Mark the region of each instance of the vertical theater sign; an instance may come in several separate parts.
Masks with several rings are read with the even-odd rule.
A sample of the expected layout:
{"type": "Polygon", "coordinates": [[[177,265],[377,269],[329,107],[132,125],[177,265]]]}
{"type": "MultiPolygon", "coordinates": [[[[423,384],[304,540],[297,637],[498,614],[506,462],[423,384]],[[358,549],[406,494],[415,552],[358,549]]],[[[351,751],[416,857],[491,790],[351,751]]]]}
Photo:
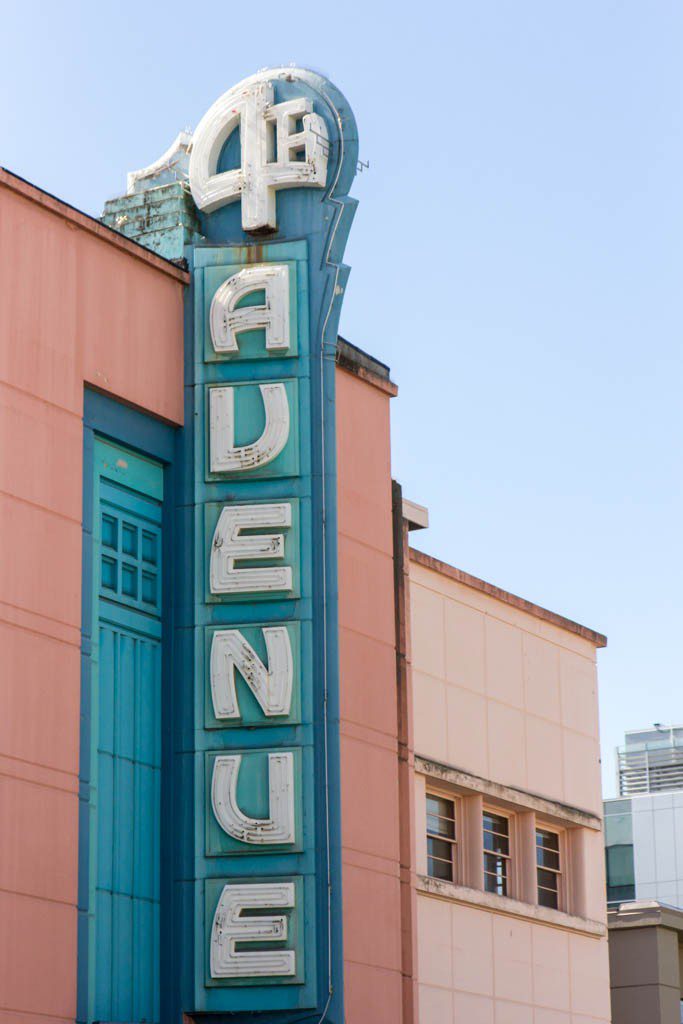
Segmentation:
{"type": "Polygon", "coordinates": [[[193,137],[188,180],[206,242],[185,249],[193,280],[186,327],[186,463],[183,521],[194,535],[194,557],[185,568],[195,598],[185,610],[179,635],[193,637],[182,666],[194,680],[194,729],[185,742],[185,794],[194,807],[194,844],[178,874],[181,931],[194,932],[194,968],[182,985],[184,1009],[215,1014],[264,1013],[269,1021],[342,1019],[341,898],[338,720],[337,584],[334,361],[339,313],[348,273],[341,260],[356,203],[347,196],[357,166],[357,130],[347,102],[329,82],[310,71],[286,68],[261,72],[228,91],[206,112],[193,137]]]}

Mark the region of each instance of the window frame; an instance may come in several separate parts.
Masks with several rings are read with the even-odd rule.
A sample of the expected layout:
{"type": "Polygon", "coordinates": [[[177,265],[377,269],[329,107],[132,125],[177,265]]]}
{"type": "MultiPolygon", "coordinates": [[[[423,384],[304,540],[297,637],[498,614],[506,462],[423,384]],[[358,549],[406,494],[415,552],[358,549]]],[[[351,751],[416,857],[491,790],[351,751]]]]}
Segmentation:
{"type": "Polygon", "coordinates": [[[460,833],[462,826],[462,816],[460,808],[460,800],[457,794],[433,787],[428,787],[425,792],[425,834],[426,870],[427,876],[438,881],[445,881],[455,884],[459,884],[462,877],[462,867],[461,863],[462,851],[462,838],[460,833]],[[447,801],[452,804],[453,814],[454,836],[452,838],[430,832],[427,823],[430,814],[428,810],[428,801],[430,797],[447,801]],[[451,879],[445,879],[430,873],[429,868],[429,861],[434,859],[446,862],[441,858],[435,858],[429,855],[429,838],[448,842],[451,846],[451,879]]]}
{"type": "Polygon", "coordinates": [[[502,898],[517,898],[516,894],[518,889],[516,874],[518,861],[515,848],[515,814],[495,805],[484,803],[482,808],[481,835],[483,874],[483,892],[502,898]],[[497,818],[504,819],[507,823],[508,854],[495,853],[485,848],[483,835],[487,832],[494,835],[504,835],[485,828],[484,819],[486,815],[491,815],[497,818]],[[507,890],[503,893],[487,889],[486,883],[487,875],[491,876],[494,874],[486,869],[486,856],[501,857],[506,864],[505,880],[507,890]]]}
{"type": "Polygon", "coordinates": [[[566,835],[565,830],[554,826],[541,819],[537,819],[534,832],[534,839],[536,882],[536,899],[538,905],[547,909],[562,912],[567,912],[568,875],[567,871],[568,865],[566,835]],[[540,831],[557,836],[557,851],[542,846],[550,852],[557,852],[558,856],[559,868],[555,869],[538,864],[538,835],[540,831]],[[547,886],[541,886],[539,879],[539,870],[552,872],[557,878],[557,907],[547,907],[540,902],[540,890],[552,892],[547,886]]]}

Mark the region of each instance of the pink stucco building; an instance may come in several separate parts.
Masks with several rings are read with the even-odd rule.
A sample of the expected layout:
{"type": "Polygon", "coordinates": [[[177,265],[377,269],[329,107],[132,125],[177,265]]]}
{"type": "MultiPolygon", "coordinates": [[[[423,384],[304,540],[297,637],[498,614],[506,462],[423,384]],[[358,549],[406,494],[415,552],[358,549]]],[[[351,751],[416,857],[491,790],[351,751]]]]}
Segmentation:
{"type": "Polygon", "coordinates": [[[595,1024],[610,1021],[602,834],[595,652],[605,641],[601,636],[413,550],[410,560],[416,817],[417,967],[419,1019],[423,1024],[449,1019],[488,1024],[500,1021],[540,1024],[595,1024]],[[446,843],[439,837],[446,831],[454,837],[446,843]]]}
{"type": "Polygon", "coordinates": [[[96,388],[175,424],[182,422],[182,308],[186,273],[4,170],[0,172],[0,680],[2,713],[0,719],[0,1016],[2,1024],[53,1024],[76,1019],[80,714],[81,698],[83,406],[85,387],[96,388]]]}
{"type": "Polygon", "coordinates": [[[433,1024],[605,1024],[611,1020],[601,808],[596,653],[606,642],[602,635],[409,547],[409,537],[427,522],[426,510],[403,500],[394,484],[392,548],[389,413],[392,392],[382,378],[365,372],[360,380],[339,369],[338,431],[342,549],[341,601],[356,629],[342,632],[344,743],[345,910],[349,920],[345,940],[348,1020],[433,1024]],[[387,922],[381,933],[363,926],[368,918],[387,922]],[[539,869],[539,857],[553,867],[539,869]]]}
{"type": "MultiPolygon", "coordinates": [[[[339,957],[341,979],[318,963],[318,992],[297,1016],[285,981],[261,989],[248,977],[231,988],[229,953],[221,976],[201,972],[211,920],[210,885],[266,875],[257,856],[210,861],[204,878],[197,867],[212,836],[204,819],[204,770],[219,728],[204,707],[204,681],[191,701],[192,669],[175,680],[190,633],[197,638],[195,675],[202,674],[206,635],[237,605],[204,602],[212,619],[185,622],[199,604],[183,599],[203,569],[177,554],[191,535],[202,556],[202,530],[188,526],[187,466],[201,458],[201,404],[191,404],[206,382],[190,380],[185,310],[192,299],[190,268],[129,238],[5,171],[0,171],[0,1005],[0,1024],[216,1021],[270,1020],[366,1024],[606,1024],[610,1019],[599,768],[596,655],[604,637],[410,548],[409,534],[426,525],[426,510],[405,501],[391,475],[390,402],[397,393],[386,366],[339,338],[334,367],[334,510],[336,567],[327,602],[337,610],[331,635],[338,664],[338,707],[332,706],[325,765],[330,771],[327,820],[330,962],[339,957]],[[104,537],[114,514],[91,504],[93,437],[115,460],[101,463],[102,479],[138,503],[123,510],[120,529],[130,531],[135,506],[146,540],[170,530],[157,618],[140,606],[163,645],[157,704],[123,706],[119,681],[108,695],[116,731],[135,719],[135,738],[158,712],[157,800],[146,805],[159,830],[140,830],[134,807],[119,827],[127,797],[90,774],[94,749],[105,764],[105,712],[91,730],[106,682],[104,644],[95,641],[92,567],[99,557],[132,570],[132,551],[104,537]],[[103,929],[104,908],[146,903],[161,915],[146,945],[135,909],[128,934],[103,929]],[[128,946],[153,967],[142,973],[122,956],[128,946]],[[133,863],[131,891],[116,873],[130,853],[133,863]],[[147,466],[159,500],[139,490],[147,466]],[[151,864],[151,895],[145,895],[142,864],[151,864]],[[233,998],[241,1008],[216,1011],[219,1000],[233,998]],[[180,496],[166,519],[170,493],[180,496]]],[[[290,876],[288,856],[305,877],[305,843],[291,853],[276,848],[269,873],[290,876]]],[[[192,487],[209,487],[207,508],[225,499],[219,474],[197,472],[192,487]]],[[[290,467],[277,478],[250,485],[279,498],[296,474],[290,467]]],[[[301,922],[283,915],[300,944],[285,951],[301,957],[312,913],[301,922]]],[[[214,257],[206,221],[193,222],[193,245],[214,257]]],[[[152,184],[129,203],[156,202],[171,186],[152,184]]],[[[153,585],[158,565],[142,549],[140,578],[153,585]]],[[[261,266],[266,246],[259,242],[243,258],[247,265],[261,266]]],[[[134,600],[119,600],[120,622],[129,623],[134,600]]],[[[209,387],[217,387],[214,353],[207,357],[209,387]]],[[[141,775],[149,764],[113,750],[121,763],[132,759],[141,775]]],[[[246,611],[234,616],[237,627],[257,621],[246,611]]],[[[222,757],[235,747],[225,729],[222,757]]],[[[239,756],[252,753],[248,733],[239,756]]]]}

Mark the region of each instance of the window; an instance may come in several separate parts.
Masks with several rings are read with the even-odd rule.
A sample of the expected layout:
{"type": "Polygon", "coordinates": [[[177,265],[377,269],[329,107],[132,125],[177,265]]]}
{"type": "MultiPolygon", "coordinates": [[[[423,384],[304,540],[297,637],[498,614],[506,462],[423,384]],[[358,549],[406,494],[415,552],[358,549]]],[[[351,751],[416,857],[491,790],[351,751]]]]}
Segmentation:
{"type": "Polygon", "coordinates": [[[634,849],[632,844],[607,845],[605,850],[606,860],[607,898],[608,904],[616,904],[635,899],[634,849]]]}
{"type": "Polygon", "coordinates": [[[560,837],[557,833],[544,829],[536,829],[536,849],[538,892],[538,905],[559,910],[561,880],[560,861],[560,837]]]}
{"type": "Polygon", "coordinates": [[[483,818],[484,876],[484,885],[485,891],[504,896],[509,895],[510,864],[510,847],[509,820],[504,816],[484,811],[483,818]]]}
{"type": "Polygon", "coordinates": [[[431,794],[427,794],[427,840],[428,874],[433,877],[450,881],[454,881],[456,852],[455,801],[431,794]]]}

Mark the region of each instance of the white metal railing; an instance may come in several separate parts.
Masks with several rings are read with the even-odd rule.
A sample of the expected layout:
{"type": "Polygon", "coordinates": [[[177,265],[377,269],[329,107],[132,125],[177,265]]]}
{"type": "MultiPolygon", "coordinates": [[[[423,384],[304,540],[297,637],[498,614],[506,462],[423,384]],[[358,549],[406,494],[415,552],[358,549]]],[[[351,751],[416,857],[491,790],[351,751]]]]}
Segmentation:
{"type": "Polygon", "coordinates": [[[683,744],[667,742],[640,744],[617,749],[620,796],[627,796],[683,789],[683,744]]]}

